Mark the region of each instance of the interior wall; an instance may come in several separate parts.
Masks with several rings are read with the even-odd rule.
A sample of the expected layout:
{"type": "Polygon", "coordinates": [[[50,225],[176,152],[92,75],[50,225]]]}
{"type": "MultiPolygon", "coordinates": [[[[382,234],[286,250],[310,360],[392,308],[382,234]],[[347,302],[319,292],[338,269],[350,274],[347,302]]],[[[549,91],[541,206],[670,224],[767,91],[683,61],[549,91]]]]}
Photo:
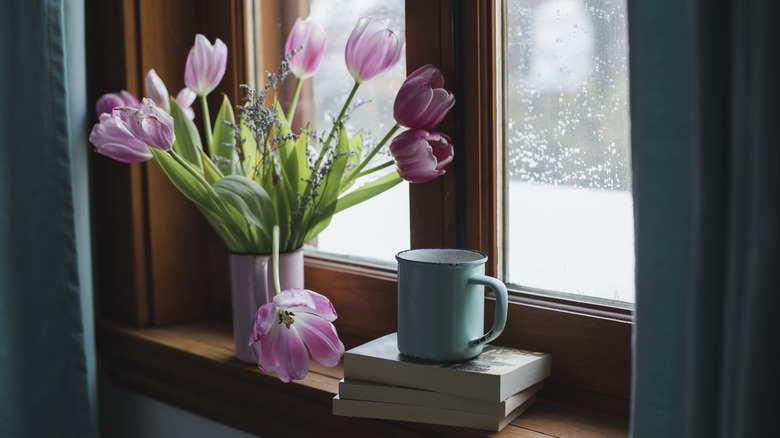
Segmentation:
{"type": "Polygon", "coordinates": [[[200,438],[254,438],[258,437],[186,411],[145,396],[139,393],[121,388],[110,381],[101,368],[98,369],[100,436],[115,438],[166,438],[177,437],[200,438]]]}

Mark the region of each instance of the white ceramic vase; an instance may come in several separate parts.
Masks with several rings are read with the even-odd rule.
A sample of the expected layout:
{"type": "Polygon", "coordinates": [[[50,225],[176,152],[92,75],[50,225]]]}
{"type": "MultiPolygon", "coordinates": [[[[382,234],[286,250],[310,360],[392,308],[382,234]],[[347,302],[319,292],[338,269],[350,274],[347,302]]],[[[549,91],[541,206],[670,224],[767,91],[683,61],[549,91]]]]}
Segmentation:
{"type": "MultiPolygon", "coordinates": [[[[253,351],[249,346],[251,326],[257,310],[261,306],[272,301],[274,295],[272,258],[270,254],[231,254],[229,256],[231,281],[232,311],[236,356],[241,362],[256,363],[253,351]]],[[[304,288],[303,249],[279,255],[279,276],[281,289],[304,288]]]]}

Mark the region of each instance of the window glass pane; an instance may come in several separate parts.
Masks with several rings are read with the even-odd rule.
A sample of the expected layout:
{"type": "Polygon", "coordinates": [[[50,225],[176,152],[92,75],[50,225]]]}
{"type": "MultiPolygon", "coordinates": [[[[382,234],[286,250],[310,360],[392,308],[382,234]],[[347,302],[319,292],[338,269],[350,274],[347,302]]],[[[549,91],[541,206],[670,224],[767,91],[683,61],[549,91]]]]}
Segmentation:
{"type": "MultiPolygon", "coordinates": [[[[312,124],[314,129],[321,132],[330,128],[332,120],[337,116],[354,84],[344,62],[344,48],[351,32],[360,17],[373,16],[382,19],[386,25],[395,31],[404,31],[404,0],[311,0],[310,12],[313,19],[323,24],[328,30],[328,48],[319,71],[313,78],[312,124]]],[[[394,254],[410,246],[408,184],[403,182],[392,189],[363,203],[335,215],[330,224],[319,236],[316,243],[319,250],[340,255],[366,258],[395,265],[394,254]]],[[[352,114],[345,125],[350,136],[363,129],[365,145],[375,146],[394,124],[392,109],[395,95],[406,76],[405,50],[398,65],[386,75],[361,84],[355,102],[362,103],[352,114]]],[[[380,162],[390,159],[387,145],[374,160],[380,162]]]]}
{"type": "Polygon", "coordinates": [[[516,0],[506,2],[504,46],[505,102],[505,169],[507,173],[505,239],[507,247],[505,267],[507,281],[518,286],[628,302],[634,302],[633,200],[631,195],[627,20],[625,0],[516,0]]]}

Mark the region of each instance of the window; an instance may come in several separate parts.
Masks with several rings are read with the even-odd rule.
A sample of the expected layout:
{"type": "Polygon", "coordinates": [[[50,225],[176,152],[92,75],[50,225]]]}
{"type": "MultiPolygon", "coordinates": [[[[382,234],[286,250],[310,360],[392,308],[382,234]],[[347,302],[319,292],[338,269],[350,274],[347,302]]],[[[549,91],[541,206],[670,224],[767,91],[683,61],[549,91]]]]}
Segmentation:
{"type": "MultiPolygon", "coordinates": [[[[391,29],[401,31],[405,28],[403,0],[340,0],[336,2],[325,0],[311,0],[310,5],[311,17],[325,26],[329,33],[327,50],[319,71],[312,79],[312,89],[310,106],[314,130],[328,130],[354,83],[345,66],[344,51],[348,37],[360,17],[377,16],[391,29]]],[[[334,216],[330,224],[316,239],[316,248],[324,252],[372,261],[395,266],[394,254],[409,247],[409,212],[408,183],[404,182],[385,192],[334,216]]],[[[363,129],[365,145],[377,144],[394,123],[392,114],[395,95],[406,77],[405,54],[398,65],[384,76],[362,84],[357,95],[357,100],[363,102],[352,115],[345,126],[351,135],[363,129]]],[[[374,160],[379,162],[388,160],[387,148],[383,148],[384,156],[380,155],[374,160]]]]}
{"type": "MultiPolygon", "coordinates": [[[[154,165],[124,165],[94,155],[93,171],[96,283],[100,315],[144,328],[211,318],[223,322],[231,319],[226,249],[193,206],[176,191],[154,165]]],[[[429,63],[440,67],[459,102],[440,128],[455,139],[457,160],[444,176],[429,183],[409,186],[410,247],[469,247],[489,254],[488,274],[497,275],[500,243],[497,159],[501,151],[497,146],[498,111],[495,38],[500,1],[406,1],[407,71],[429,63]]],[[[246,37],[247,6],[256,6],[263,19],[256,33],[263,37],[253,49],[262,51],[263,65],[277,65],[285,37],[296,17],[308,15],[308,2],[206,0],[186,9],[167,8],[164,3],[135,0],[120,3],[87,0],[89,99],[93,102],[103,93],[124,88],[141,95],[145,72],[153,66],[171,90],[183,87],[182,73],[191,37],[169,38],[165,35],[194,35],[200,32],[225,41],[229,49],[228,72],[219,89],[238,102],[250,60],[242,55],[255,40],[246,37]],[[122,35],[108,44],[104,35],[122,35]]],[[[499,338],[501,343],[553,353],[553,376],[545,385],[545,397],[627,415],[630,390],[630,310],[521,294],[511,303],[507,329],[499,338]]],[[[336,327],[348,347],[393,331],[396,326],[395,274],[392,269],[310,255],[306,260],[306,286],[329,296],[340,313],[336,327]]],[[[220,93],[213,93],[212,114],[216,113],[220,93]]]]}
{"type": "Polygon", "coordinates": [[[504,167],[507,176],[504,201],[505,277],[508,283],[527,290],[560,292],[628,303],[633,303],[634,286],[633,209],[631,190],[628,88],[628,50],[626,0],[505,1],[504,55],[502,68],[505,76],[504,167]]]}

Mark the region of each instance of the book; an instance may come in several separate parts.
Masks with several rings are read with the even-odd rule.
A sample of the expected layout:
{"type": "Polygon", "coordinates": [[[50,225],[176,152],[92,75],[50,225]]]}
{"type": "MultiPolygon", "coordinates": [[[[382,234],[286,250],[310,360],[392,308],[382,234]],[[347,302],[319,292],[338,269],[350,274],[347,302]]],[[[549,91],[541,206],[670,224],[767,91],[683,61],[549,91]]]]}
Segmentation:
{"type": "Polygon", "coordinates": [[[396,333],[392,333],[346,351],[344,358],[344,378],[397,385],[410,388],[421,389],[494,402],[500,402],[517,393],[549,377],[551,368],[551,354],[490,345],[486,345],[481,354],[475,358],[459,363],[446,364],[414,361],[401,355],[397,348],[396,333]]]}
{"type": "Polygon", "coordinates": [[[466,411],[475,413],[502,417],[507,416],[518,407],[533,396],[541,389],[543,382],[539,382],[499,402],[493,402],[444,393],[352,379],[342,379],[339,384],[339,398],[344,399],[370,401],[430,407],[456,411],[466,411]]]}
{"type": "Polygon", "coordinates": [[[533,404],[536,396],[533,396],[517,407],[508,416],[499,416],[452,410],[430,407],[368,401],[341,399],[338,395],[333,398],[333,415],[359,417],[427,423],[461,427],[467,427],[498,432],[510,423],[533,404]]]}

